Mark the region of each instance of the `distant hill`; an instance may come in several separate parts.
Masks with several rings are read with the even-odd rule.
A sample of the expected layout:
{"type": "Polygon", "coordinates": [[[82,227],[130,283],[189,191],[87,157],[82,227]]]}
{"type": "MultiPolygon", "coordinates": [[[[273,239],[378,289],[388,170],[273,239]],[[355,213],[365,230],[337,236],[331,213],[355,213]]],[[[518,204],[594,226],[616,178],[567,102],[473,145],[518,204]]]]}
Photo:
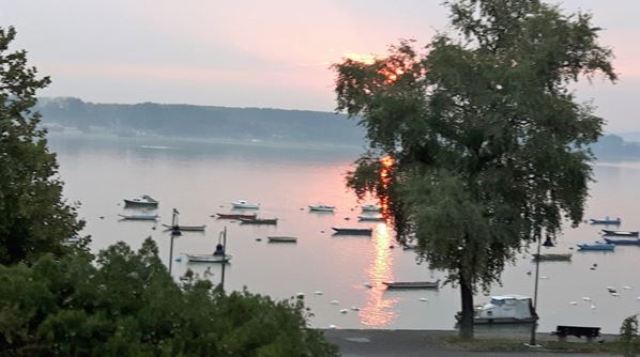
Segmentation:
{"type": "Polygon", "coordinates": [[[611,135],[604,135],[596,144],[592,145],[592,149],[597,158],[601,160],[610,161],[633,160],[640,159],[640,143],[625,141],[621,136],[609,134],[611,135]]]}
{"type": "Polygon", "coordinates": [[[325,112],[293,110],[250,108],[238,108],[205,106],[146,103],[138,104],[102,104],[86,102],[76,98],[40,98],[37,109],[43,116],[43,124],[53,131],[72,128],[85,132],[105,132],[121,136],[169,136],[174,138],[221,139],[287,142],[302,142],[362,145],[364,141],[364,131],[355,120],[349,120],[343,115],[325,112]]]}

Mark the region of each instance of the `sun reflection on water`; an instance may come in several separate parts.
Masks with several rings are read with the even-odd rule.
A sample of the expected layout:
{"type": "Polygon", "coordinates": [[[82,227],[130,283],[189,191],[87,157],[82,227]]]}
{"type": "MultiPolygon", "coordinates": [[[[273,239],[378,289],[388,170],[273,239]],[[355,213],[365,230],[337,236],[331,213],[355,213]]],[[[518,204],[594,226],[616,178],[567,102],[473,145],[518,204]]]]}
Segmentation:
{"type": "Polygon", "coordinates": [[[372,286],[369,290],[366,303],[359,313],[360,320],[363,325],[370,327],[387,327],[397,315],[393,308],[399,299],[386,297],[384,295],[386,289],[382,282],[385,281],[393,281],[393,258],[390,247],[393,243],[391,238],[390,229],[385,223],[379,223],[374,230],[373,240],[374,250],[371,262],[367,269],[367,275],[372,286]]]}

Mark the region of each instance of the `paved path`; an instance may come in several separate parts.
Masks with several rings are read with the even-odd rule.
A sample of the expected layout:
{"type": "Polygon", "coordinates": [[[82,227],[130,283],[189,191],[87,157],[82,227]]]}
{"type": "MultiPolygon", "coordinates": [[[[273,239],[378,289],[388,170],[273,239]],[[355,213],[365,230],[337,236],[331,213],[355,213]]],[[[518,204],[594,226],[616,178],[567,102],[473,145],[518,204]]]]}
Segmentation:
{"type": "MultiPolygon", "coordinates": [[[[338,329],[336,330],[324,330],[325,337],[340,348],[341,355],[345,357],[368,356],[378,357],[385,356],[405,356],[409,357],[420,356],[449,357],[460,356],[487,357],[491,356],[508,357],[522,356],[523,352],[479,352],[459,351],[443,345],[439,341],[446,337],[455,336],[455,332],[449,331],[399,330],[350,330],[338,329]]],[[[560,355],[567,355],[585,357],[602,357],[608,355],[600,354],[567,354],[540,352],[535,350],[535,357],[556,357],[560,355]]],[[[527,337],[522,336],[525,342],[527,337]]]]}

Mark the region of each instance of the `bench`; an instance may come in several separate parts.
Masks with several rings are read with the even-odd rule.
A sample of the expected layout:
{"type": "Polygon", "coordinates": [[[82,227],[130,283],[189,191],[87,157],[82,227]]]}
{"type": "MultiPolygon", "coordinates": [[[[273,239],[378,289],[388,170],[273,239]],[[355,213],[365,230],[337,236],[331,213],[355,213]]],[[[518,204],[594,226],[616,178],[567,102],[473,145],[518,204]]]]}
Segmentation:
{"type": "Polygon", "coordinates": [[[600,336],[600,327],[571,326],[557,325],[556,330],[552,334],[556,335],[561,340],[565,340],[567,336],[574,336],[580,338],[584,336],[588,341],[592,341],[595,338],[600,336]]]}

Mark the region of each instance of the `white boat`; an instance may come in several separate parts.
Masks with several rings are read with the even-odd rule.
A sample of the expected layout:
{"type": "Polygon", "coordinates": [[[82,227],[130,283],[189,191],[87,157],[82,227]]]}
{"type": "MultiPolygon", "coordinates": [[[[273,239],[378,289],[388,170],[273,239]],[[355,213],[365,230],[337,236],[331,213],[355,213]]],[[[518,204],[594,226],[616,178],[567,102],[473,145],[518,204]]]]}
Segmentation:
{"type": "Polygon", "coordinates": [[[228,254],[224,255],[202,254],[185,254],[186,257],[189,263],[227,263],[231,260],[232,256],[228,254]]]}
{"type": "Polygon", "coordinates": [[[371,204],[367,204],[360,207],[362,208],[362,212],[379,212],[381,211],[381,207],[379,205],[371,204]]]}
{"type": "MultiPolygon", "coordinates": [[[[538,318],[537,313],[534,311],[531,297],[516,295],[504,295],[502,296],[492,296],[490,302],[482,306],[476,307],[474,314],[474,324],[506,324],[529,323],[534,323],[538,318]]],[[[458,313],[455,318],[460,321],[460,313],[458,313]]]]}
{"type": "Polygon", "coordinates": [[[335,206],[333,206],[322,204],[319,204],[315,205],[309,205],[309,209],[310,211],[321,212],[334,212],[335,208],[335,206]]]}
{"type": "Polygon", "coordinates": [[[159,202],[151,197],[147,195],[144,195],[140,197],[142,198],[124,199],[125,205],[125,207],[148,208],[154,208],[158,207],[159,202]]]}
{"type": "Polygon", "coordinates": [[[120,214],[119,216],[120,216],[122,220],[136,220],[151,221],[155,221],[160,216],[156,215],[135,215],[137,214],[129,215],[124,215],[120,214]]]}
{"type": "Polygon", "coordinates": [[[384,221],[384,217],[380,215],[359,215],[358,218],[359,221],[364,222],[380,222],[384,221]]]}
{"type": "Polygon", "coordinates": [[[259,204],[246,201],[247,200],[238,200],[231,203],[233,207],[233,208],[244,209],[259,209],[259,204]]]}

